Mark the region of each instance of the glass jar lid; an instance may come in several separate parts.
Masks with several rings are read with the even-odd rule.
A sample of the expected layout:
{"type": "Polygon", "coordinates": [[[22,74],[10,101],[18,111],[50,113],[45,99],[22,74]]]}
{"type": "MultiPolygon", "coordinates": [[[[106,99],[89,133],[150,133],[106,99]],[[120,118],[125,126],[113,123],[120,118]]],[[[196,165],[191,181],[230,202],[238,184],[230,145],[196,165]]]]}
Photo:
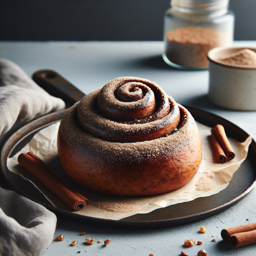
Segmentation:
{"type": "Polygon", "coordinates": [[[172,7],[182,9],[183,11],[204,12],[208,12],[215,11],[227,8],[229,4],[229,0],[171,0],[171,5],[172,7]]]}

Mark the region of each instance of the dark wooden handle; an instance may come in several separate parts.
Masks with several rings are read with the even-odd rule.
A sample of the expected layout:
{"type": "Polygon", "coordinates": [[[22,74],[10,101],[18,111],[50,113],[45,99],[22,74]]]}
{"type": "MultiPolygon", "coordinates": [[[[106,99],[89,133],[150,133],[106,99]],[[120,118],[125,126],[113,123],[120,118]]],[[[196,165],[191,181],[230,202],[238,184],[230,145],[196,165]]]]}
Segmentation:
{"type": "Polygon", "coordinates": [[[67,103],[72,105],[81,100],[81,99],[86,95],[69,82],[56,72],[51,70],[39,70],[32,75],[32,79],[41,87],[50,94],[56,97],[58,97],[62,99],[67,103]]]}

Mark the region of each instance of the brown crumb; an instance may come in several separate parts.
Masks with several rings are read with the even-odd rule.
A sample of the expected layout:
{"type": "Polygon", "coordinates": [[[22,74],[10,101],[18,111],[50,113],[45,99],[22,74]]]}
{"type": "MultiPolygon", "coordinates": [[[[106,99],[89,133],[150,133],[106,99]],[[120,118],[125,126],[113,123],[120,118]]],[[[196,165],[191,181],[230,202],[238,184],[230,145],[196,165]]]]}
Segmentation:
{"type": "Polygon", "coordinates": [[[99,243],[100,243],[103,241],[101,240],[96,241],[99,243]]]}
{"type": "Polygon", "coordinates": [[[79,234],[82,236],[86,234],[87,233],[84,231],[79,234]]]}
{"type": "Polygon", "coordinates": [[[184,256],[190,256],[188,254],[182,251],[181,250],[181,255],[184,256]]]}
{"type": "Polygon", "coordinates": [[[212,242],[215,242],[216,240],[217,239],[212,239],[212,242]]]}
{"type": "Polygon", "coordinates": [[[202,233],[206,233],[206,230],[204,226],[202,226],[199,228],[199,232],[202,233]]]}
{"type": "Polygon", "coordinates": [[[212,237],[215,237],[215,235],[212,235],[212,237]]]}
{"type": "Polygon", "coordinates": [[[106,239],[104,242],[104,245],[106,246],[112,241],[110,239],[106,239]]]}
{"type": "Polygon", "coordinates": [[[156,256],[153,254],[149,254],[149,256],[156,256]]]}
{"type": "Polygon", "coordinates": [[[195,244],[195,240],[193,239],[189,239],[191,240],[185,240],[184,243],[184,247],[189,248],[189,247],[193,247],[195,244]]]}
{"type": "Polygon", "coordinates": [[[91,245],[94,244],[95,240],[94,239],[89,237],[90,238],[86,238],[85,241],[87,245],[91,245]]]}
{"type": "Polygon", "coordinates": [[[77,245],[78,241],[72,241],[70,245],[73,246],[77,245]]]}
{"type": "Polygon", "coordinates": [[[57,241],[63,241],[64,240],[64,236],[63,235],[59,235],[54,239],[57,241]]]}
{"type": "Polygon", "coordinates": [[[167,137],[168,137],[168,134],[164,135],[167,137]]]}
{"type": "Polygon", "coordinates": [[[198,252],[198,256],[207,256],[207,254],[205,250],[203,250],[205,249],[201,250],[198,252]]]}
{"type": "Polygon", "coordinates": [[[201,241],[197,241],[197,245],[202,245],[204,243],[201,241]]]}

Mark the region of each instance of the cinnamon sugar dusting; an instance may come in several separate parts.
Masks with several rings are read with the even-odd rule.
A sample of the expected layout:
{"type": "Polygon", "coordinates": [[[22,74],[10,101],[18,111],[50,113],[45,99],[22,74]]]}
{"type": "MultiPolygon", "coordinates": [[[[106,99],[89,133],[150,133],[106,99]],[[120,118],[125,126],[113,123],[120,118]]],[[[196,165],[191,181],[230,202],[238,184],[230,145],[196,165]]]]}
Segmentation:
{"type": "MultiPolygon", "coordinates": [[[[97,158],[100,156],[104,158],[106,162],[113,163],[123,162],[130,163],[139,163],[142,161],[150,161],[149,162],[159,161],[159,159],[174,153],[177,154],[181,150],[187,147],[189,151],[195,150],[187,145],[197,144],[199,133],[193,118],[185,108],[181,107],[185,112],[188,118],[182,127],[174,133],[167,137],[162,137],[154,140],[125,143],[107,141],[97,137],[87,132],[78,124],[77,115],[77,103],[65,115],[60,126],[59,131],[60,136],[63,133],[62,137],[66,139],[68,144],[73,148],[77,148],[77,149],[86,147],[92,155],[97,158]]],[[[115,126],[116,122],[110,121],[110,126],[115,126]]],[[[123,124],[118,124],[122,127],[131,126],[123,124]]],[[[133,132],[131,128],[129,132],[133,132]]]]}
{"type": "MultiPolygon", "coordinates": [[[[111,118],[105,117],[101,112],[103,106],[105,111],[110,112],[120,115],[125,115],[128,110],[133,114],[133,110],[138,111],[139,104],[145,108],[144,103],[140,102],[142,101],[147,103],[147,96],[136,102],[120,102],[115,96],[115,91],[119,85],[130,79],[130,80],[135,81],[139,86],[143,81],[146,85],[150,85],[149,81],[143,79],[125,77],[121,79],[119,78],[109,83],[102,88],[92,92],[84,97],[80,102],[77,108],[77,111],[80,124],[88,131],[92,134],[105,140],[119,142],[134,142],[158,138],[174,130],[179,123],[179,109],[177,103],[171,98],[167,98],[165,93],[161,90],[168,105],[163,107],[169,107],[169,101],[173,106],[167,114],[161,118],[147,122],[142,122],[134,116],[135,123],[128,124],[113,120],[111,118]],[[107,86],[110,86],[109,90],[106,90],[107,86]]],[[[151,82],[152,88],[158,88],[160,90],[155,83],[151,82]]],[[[155,113],[161,113],[157,109],[155,113]]],[[[154,93],[151,89],[150,94],[154,93]]],[[[150,116],[151,112],[147,115],[150,116]]]]}

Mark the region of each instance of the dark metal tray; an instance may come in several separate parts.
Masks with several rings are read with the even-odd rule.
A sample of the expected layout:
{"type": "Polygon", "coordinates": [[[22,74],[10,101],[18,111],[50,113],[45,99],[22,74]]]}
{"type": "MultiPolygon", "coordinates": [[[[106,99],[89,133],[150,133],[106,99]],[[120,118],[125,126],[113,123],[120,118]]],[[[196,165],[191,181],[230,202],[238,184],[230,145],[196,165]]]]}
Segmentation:
{"type": "MultiPolygon", "coordinates": [[[[53,207],[35,186],[18,175],[9,171],[6,165],[7,159],[9,157],[22,148],[37,131],[59,120],[61,120],[66,110],[45,115],[27,124],[14,133],[5,143],[1,150],[0,169],[0,173],[4,180],[13,190],[22,195],[45,206],[49,209],[58,214],[62,214],[67,217],[80,219],[91,224],[95,224],[105,226],[127,228],[141,228],[164,227],[184,224],[203,219],[218,213],[230,207],[236,203],[249,193],[256,185],[255,181],[256,175],[256,142],[253,140],[249,148],[249,152],[247,158],[235,173],[229,185],[226,189],[215,195],[209,197],[199,198],[193,201],[174,205],[164,208],[159,209],[147,214],[139,214],[117,221],[88,217],[75,214],[59,209],[53,207]]],[[[243,142],[249,135],[240,128],[227,120],[211,113],[190,107],[187,107],[196,120],[201,123],[211,127],[218,123],[224,126],[228,135],[238,141],[243,142]]]]}

